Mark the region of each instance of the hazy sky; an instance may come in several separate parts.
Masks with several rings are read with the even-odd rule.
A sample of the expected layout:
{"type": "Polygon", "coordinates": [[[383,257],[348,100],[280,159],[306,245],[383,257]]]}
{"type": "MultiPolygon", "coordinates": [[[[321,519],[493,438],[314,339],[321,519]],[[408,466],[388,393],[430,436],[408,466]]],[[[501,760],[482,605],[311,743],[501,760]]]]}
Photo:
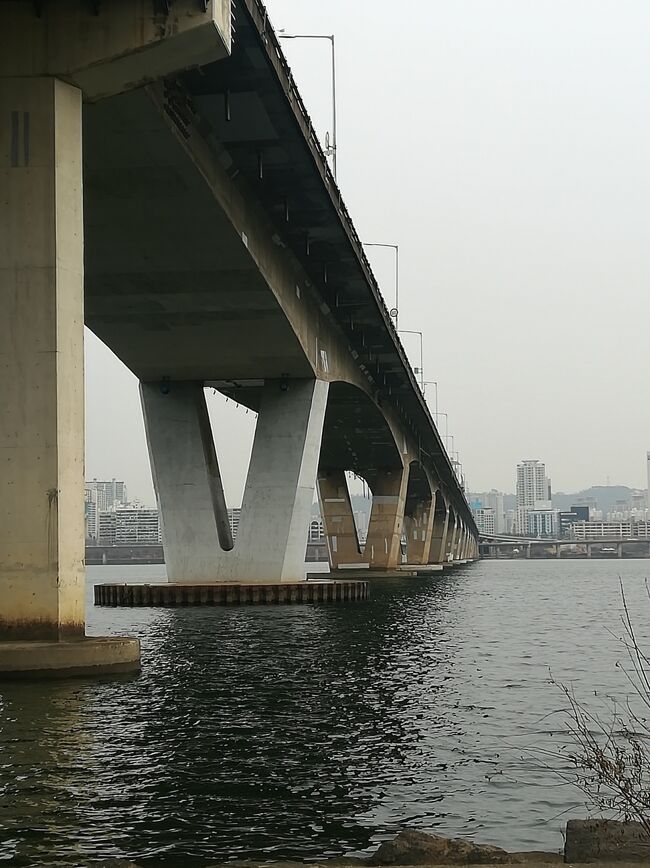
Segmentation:
{"type": "MultiPolygon", "coordinates": [[[[439,408],[445,412],[471,488],[514,490],[515,463],[524,457],[544,459],[555,489],[568,491],[608,482],[645,487],[645,451],[650,448],[650,406],[647,383],[650,312],[650,66],[648,59],[650,4],[642,0],[404,0],[397,6],[387,0],[268,0],[272,24],[289,32],[335,33],[337,54],[339,185],[362,239],[400,244],[400,327],[425,331],[425,378],[439,382],[439,408]]],[[[153,501],[136,381],[91,334],[87,339],[87,475],[124,478],[134,496],[153,501]]],[[[287,40],[282,42],[311,116],[322,137],[331,126],[328,42],[287,40]]],[[[252,414],[215,401],[212,410],[229,505],[239,505],[253,432],[252,414]]],[[[390,253],[378,250],[371,258],[390,307],[395,293],[390,253]]],[[[415,365],[419,354],[417,337],[402,338],[415,365]]]]}

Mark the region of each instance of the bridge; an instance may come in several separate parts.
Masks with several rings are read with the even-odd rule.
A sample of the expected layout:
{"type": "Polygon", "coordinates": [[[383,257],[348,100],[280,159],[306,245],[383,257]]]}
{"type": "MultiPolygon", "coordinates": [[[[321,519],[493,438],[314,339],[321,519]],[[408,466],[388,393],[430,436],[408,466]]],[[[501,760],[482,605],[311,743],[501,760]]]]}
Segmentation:
{"type": "Polygon", "coordinates": [[[650,539],[612,537],[614,538],[596,538],[585,540],[569,539],[522,537],[504,534],[481,534],[479,538],[479,550],[481,557],[492,558],[522,556],[528,559],[543,555],[544,551],[553,549],[555,558],[561,558],[563,548],[577,549],[578,553],[572,553],[572,557],[612,556],[622,558],[626,549],[630,553],[630,547],[634,546],[634,556],[650,556],[650,539]]]}
{"type": "Polygon", "coordinates": [[[405,561],[414,568],[465,562],[478,556],[477,532],[468,503],[412,370],[263,6],[258,0],[5,0],[0,6],[0,244],[0,395],[3,406],[0,545],[0,638],[6,662],[6,640],[23,643],[22,661],[39,642],[48,641],[56,654],[75,641],[77,658],[95,654],[89,665],[136,664],[134,646],[95,648],[84,636],[83,429],[83,321],[139,378],[151,465],[161,515],[168,580],[178,585],[300,583],[304,578],[304,542],[315,490],[320,500],[333,579],[357,574],[388,575],[405,561]],[[236,544],[230,535],[219,465],[205,402],[205,388],[214,388],[259,414],[236,544]],[[366,544],[359,545],[345,473],[350,470],[366,480],[374,497],[366,544]]]}

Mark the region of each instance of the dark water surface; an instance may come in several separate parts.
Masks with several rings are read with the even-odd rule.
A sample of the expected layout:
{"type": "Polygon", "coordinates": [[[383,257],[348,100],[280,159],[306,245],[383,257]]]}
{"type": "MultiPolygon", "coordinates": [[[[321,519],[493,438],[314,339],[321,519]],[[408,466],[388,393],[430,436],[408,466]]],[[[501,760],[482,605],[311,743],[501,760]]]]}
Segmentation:
{"type": "MultiPolygon", "coordinates": [[[[623,654],[610,630],[621,635],[618,576],[622,575],[641,637],[648,635],[650,608],[644,585],[650,561],[555,561],[483,562],[437,578],[373,584],[371,602],[339,606],[162,610],[88,609],[88,633],[138,634],[143,646],[143,674],[138,678],[0,686],[0,861],[25,866],[58,860],[81,866],[95,858],[119,855],[152,865],[205,865],[220,858],[307,859],[366,849],[406,822],[438,833],[473,837],[509,848],[559,848],[566,815],[583,815],[579,795],[544,767],[539,748],[554,751],[563,738],[559,717],[548,714],[563,704],[558,689],[548,682],[549,671],[587,697],[595,691],[624,695],[627,686],[614,664],[623,654]]],[[[91,567],[88,583],[136,575],[151,579],[161,575],[160,568],[91,567]]]]}

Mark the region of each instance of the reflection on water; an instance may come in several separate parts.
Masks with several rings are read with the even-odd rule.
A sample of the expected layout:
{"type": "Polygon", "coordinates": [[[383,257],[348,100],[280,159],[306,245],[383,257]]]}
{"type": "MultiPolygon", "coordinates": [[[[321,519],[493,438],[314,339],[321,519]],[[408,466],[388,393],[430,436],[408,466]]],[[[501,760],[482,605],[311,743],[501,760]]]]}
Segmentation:
{"type": "MultiPolygon", "coordinates": [[[[373,584],[372,601],[346,606],[154,610],[88,609],[89,633],[137,633],[143,643],[143,672],[139,678],[0,686],[0,860],[27,865],[61,859],[77,865],[92,857],[122,856],[153,865],[204,865],[219,858],[312,858],[365,849],[403,824],[486,840],[511,848],[559,848],[565,811],[578,804],[578,796],[540,763],[538,748],[556,749],[558,720],[545,716],[561,703],[557,690],[547,683],[549,666],[557,679],[575,681],[578,693],[625,689],[613,664],[621,654],[607,628],[619,629],[618,571],[622,572],[642,636],[646,635],[650,605],[645,598],[646,562],[549,562],[487,562],[431,579],[373,584]]],[[[134,568],[91,567],[88,582],[116,580],[134,568]]],[[[162,567],[136,569],[144,581],[162,577],[162,567]]]]}

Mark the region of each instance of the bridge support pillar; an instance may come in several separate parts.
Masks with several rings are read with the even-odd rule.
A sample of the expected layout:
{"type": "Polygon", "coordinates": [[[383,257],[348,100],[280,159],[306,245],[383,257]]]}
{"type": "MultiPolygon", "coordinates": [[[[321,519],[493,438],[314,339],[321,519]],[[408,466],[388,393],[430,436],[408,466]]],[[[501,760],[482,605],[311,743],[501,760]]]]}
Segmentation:
{"type": "Polygon", "coordinates": [[[558,543],[556,543],[556,551],[555,555],[557,559],[560,559],[561,557],[561,545],[558,543]]]}
{"type": "Polygon", "coordinates": [[[623,544],[624,543],[620,542],[617,545],[617,556],[619,559],[623,557],[623,544]]]}
{"type": "Polygon", "coordinates": [[[454,556],[458,530],[458,518],[450,507],[450,513],[448,523],[445,551],[443,562],[448,564],[454,560],[454,556]]]}
{"type": "Polygon", "coordinates": [[[400,545],[404,519],[408,479],[408,468],[396,468],[391,470],[377,471],[369,471],[365,475],[371,489],[373,498],[367,538],[364,550],[364,559],[369,563],[370,569],[385,570],[395,569],[401,563],[401,550],[400,545]]]}
{"type": "Polygon", "coordinates": [[[287,386],[271,379],[264,386],[236,541],[231,539],[219,470],[201,383],[170,382],[163,390],[158,383],[142,384],[141,393],[155,486],[162,518],[163,540],[169,581],[186,583],[303,581],[305,544],[309,524],[329,384],[319,380],[291,380],[287,386]]]}
{"type": "Polygon", "coordinates": [[[136,640],[85,640],[84,493],[83,270],[83,216],[81,127],[81,91],[52,77],[0,78],[0,344],[0,600],[0,677],[3,673],[64,675],[139,667],[139,647],[136,640]]]}
{"type": "Polygon", "coordinates": [[[328,544],[328,550],[331,568],[336,569],[342,564],[357,564],[362,562],[362,554],[344,470],[321,470],[318,476],[318,490],[321,515],[328,544]]]}
{"type": "Polygon", "coordinates": [[[0,638],[55,639],[84,636],[84,540],[83,515],[84,408],[83,381],[83,229],[81,127],[81,91],[53,78],[0,79],[0,190],[0,371],[2,520],[0,524],[0,638]]]}
{"type": "Polygon", "coordinates": [[[404,525],[407,541],[407,563],[414,565],[423,565],[428,563],[434,523],[436,493],[434,491],[428,500],[419,500],[412,502],[411,498],[407,498],[404,525]]]}
{"type": "Polygon", "coordinates": [[[432,564],[439,564],[443,563],[445,557],[447,536],[449,519],[449,511],[445,499],[439,490],[436,494],[433,526],[430,545],[428,562],[432,564]]]}

